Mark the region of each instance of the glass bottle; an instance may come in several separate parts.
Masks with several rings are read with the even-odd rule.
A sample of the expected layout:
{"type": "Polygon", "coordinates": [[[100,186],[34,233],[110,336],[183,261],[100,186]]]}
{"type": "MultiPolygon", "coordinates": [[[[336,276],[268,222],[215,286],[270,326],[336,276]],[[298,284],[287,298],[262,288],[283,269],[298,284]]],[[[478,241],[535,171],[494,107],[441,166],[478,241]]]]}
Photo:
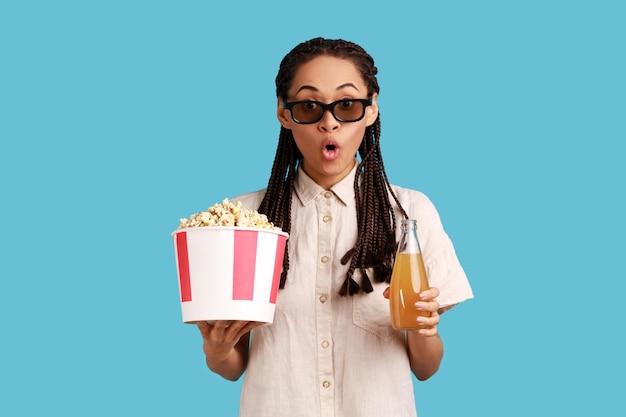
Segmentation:
{"type": "Polygon", "coordinates": [[[420,311],[415,309],[415,302],[420,301],[419,293],[429,288],[426,271],[417,235],[417,221],[410,219],[402,219],[401,224],[402,232],[393,268],[390,286],[390,309],[392,325],[395,329],[414,330],[424,327],[417,323],[417,317],[430,315],[430,313],[420,311]]]}

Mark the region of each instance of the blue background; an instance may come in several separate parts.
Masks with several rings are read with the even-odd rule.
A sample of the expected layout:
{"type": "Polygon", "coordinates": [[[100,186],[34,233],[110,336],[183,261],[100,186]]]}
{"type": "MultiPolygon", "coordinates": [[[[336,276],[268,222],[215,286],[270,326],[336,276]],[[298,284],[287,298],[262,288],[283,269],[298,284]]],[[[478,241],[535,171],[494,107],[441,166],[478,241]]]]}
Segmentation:
{"type": "Polygon", "coordinates": [[[483,416],[624,415],[624,356],[624,221],[625,59],[624,50],[626,9],[621,1],[466,1],[358,2],[60,1],[0,2],[0,260],[0,414],[12,416],[198,415],[236,417],[240,384],[225,381],[205,369],[198,330],[181,322],[171,233],[181,218],[230,196],[264,187],[272,164],[279,127],[275,117],[274,79],[280,59],[297,43],[315,36],[352,39],[375,57],[381,86],[382,150],[391,182],[424,191],[436,204],[477,296],[443,316],[440,330],[447,349],[440,373],[415,388],[420,417],[462,415],[483,416]]]}

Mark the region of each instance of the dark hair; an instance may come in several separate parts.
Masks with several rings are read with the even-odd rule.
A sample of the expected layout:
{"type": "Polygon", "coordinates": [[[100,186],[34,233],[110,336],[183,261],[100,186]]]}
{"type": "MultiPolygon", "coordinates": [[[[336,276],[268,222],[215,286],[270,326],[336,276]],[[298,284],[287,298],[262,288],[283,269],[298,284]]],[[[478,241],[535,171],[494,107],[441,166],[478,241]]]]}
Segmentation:
{"type": "MultiPolygon", "coordinates": [[[[379,282],[390,282],[396,247],[396,218],[389,197],[391,195],[405,218],[408,217],[391,188],[384,168],[379,143],[381,123],[379,114],[375,122],[367,127],[358,151],[361,158],[355,177],[354,185],[358,233],[355,245],[341,259],[342,264],[350,263],[346,278],[339,293],[343,295],[357,293],[361,288],[366,294],[373,291],[372,285],[365,268],[372,268],[375,280],[379,282]],[[352,278],[357,267],[363,273],[360,285],[352,278]]],[[[300,66],[319,56],[331,56],[351,61],[360,72],[367,86],[369,96],[379,92],[379,86],[376,78],[377,70],[372,57],[359,45],[340,39],[335,40],[320,38],[315,38],[299,44],[286,55],[281,62],[276,81],[276,96],[285,100],[295,74],[300,66]]],[[[268,216],[269,220],[290,234],[291,224],[291,206],[296,170],[303,157],[296,145],[291,130],[281,127],[276,154],[266,192],[258,210],[268,216]]],[[[284,288],[289,268],[289,254],[286,248],[279,288],[284,288]]]]}

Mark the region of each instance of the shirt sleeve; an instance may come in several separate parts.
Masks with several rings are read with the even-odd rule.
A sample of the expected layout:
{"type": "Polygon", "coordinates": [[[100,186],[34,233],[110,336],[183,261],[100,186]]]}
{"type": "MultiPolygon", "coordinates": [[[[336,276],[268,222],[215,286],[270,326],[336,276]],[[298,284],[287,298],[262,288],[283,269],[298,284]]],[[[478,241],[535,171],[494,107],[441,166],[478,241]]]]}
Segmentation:
{"type": "Polygon", "coordinates": [[[398,188],[398,197],[405,210],[413,209],[414,217],[417,221],[417,232],[430,286],[438,288],[441,293],[437,299],[442,308],[473,298],[473,293],[469,282],[464,270],[459,261],[453,243],[444,229],[439,215],[434,205],[428,197],[419,191],[398,188]]]}

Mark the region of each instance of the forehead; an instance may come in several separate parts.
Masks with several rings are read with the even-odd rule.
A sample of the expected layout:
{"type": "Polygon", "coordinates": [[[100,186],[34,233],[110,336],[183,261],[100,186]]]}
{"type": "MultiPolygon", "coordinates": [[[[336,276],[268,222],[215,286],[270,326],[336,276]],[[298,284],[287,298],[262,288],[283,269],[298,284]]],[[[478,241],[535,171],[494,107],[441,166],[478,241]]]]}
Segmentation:
{"type": "Polygon", "coordinates": [[[291,87],[291,92],[296,92],[303,86],[308,86],[313,87],[321,91],[328,90],[333,90],[342,85],[351,84],[355,85],[359,91],[363,92],[367,91],[365,83],[362,76],[357,68],[352,61],[346,59],[329,56],[320,56],[299,66],[294,75],[291,87]]]}

